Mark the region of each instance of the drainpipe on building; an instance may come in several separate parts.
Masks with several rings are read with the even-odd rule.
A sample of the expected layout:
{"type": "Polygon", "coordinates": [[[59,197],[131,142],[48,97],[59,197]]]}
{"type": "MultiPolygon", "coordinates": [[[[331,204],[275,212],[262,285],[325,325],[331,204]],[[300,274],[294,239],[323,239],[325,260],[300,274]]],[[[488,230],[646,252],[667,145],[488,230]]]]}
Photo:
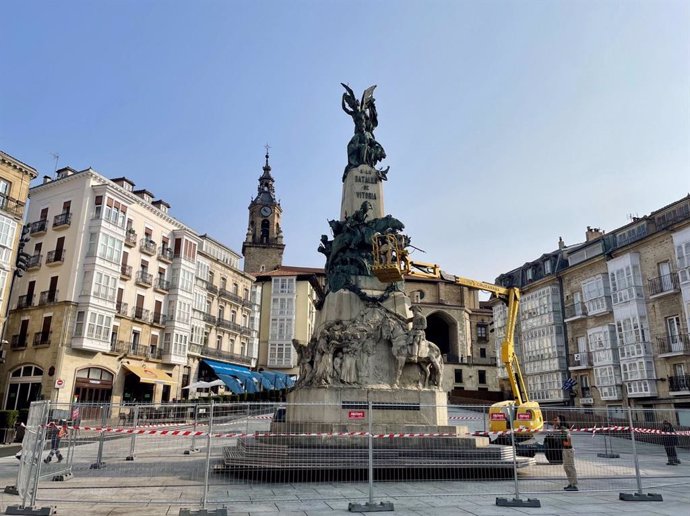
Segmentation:
{"type": "MultiPolygon", "coordinates": [[[[568,342],[568,337],[567,324],[563,320],[563,332],[565,348],[566,374],[569,379],[570,377],[569,363],[568,342]]],[[[564,316],[565,312],[564,290],[562,277],[559,274],[557,277],[558,281],[561,312],[564,316]]],[[[574,406],[575,404],[574,396],[571,396],[572,389],[567,391],[568,399],[566,403],[567,406],[574,406]]]]}

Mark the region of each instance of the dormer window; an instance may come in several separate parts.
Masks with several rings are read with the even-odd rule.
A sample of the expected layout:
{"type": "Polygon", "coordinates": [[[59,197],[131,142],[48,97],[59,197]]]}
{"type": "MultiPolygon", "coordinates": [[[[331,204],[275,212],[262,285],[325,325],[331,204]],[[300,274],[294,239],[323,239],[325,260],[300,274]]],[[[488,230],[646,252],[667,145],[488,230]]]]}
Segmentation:
{"type": "Polygon", "coordinates": [[[550,260],[546,260],[548,261],[544,262],[544,270],[545,274],[551,274],[552,272],[552,265],[550,260]]]}

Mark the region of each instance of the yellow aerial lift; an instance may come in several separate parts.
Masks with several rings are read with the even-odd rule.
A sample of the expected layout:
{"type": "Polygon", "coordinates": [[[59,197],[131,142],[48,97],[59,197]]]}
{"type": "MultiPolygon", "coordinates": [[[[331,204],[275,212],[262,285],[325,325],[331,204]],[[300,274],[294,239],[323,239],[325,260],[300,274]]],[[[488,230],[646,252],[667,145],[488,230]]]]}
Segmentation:
{"type": "Polygon", "coordinates": [[[401,281],[404,276],[423,278],[444,279],[469,288],[488,292],[507,304],[507,316],[505,332],[500,351],[500,360],[506,369],[514,399],[495,403],[489,408],[489,431],[494,432],[502,432],[511,429],[506,413],[514,409],[514,426],[518,431],[516,438],[520,440],[533,438],[533,433],[542,430],[544,423],[542,413],[538,403],[530,400],[515,352],[514,343],[514,335],[518,317],[520,290],[515,287],[506,287],[447,274],[440,270],[439,266],[435,264],[411,261],[399,238],[394,235],[386,235],[376,234],[372,240],[373,263],[372,271],[381,282],[401,281]]]}

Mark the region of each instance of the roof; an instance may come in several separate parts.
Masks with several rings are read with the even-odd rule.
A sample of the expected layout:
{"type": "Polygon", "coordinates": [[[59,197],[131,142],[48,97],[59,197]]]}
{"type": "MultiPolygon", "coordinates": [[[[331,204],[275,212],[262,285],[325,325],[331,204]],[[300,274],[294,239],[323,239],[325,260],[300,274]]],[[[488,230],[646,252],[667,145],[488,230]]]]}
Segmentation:
{"type": "Polygon", "coordinates": [[[280,266],[273,271],[259,272],[252,273],[256,276],[258,280],[263,277],[275,277],[309,275],[325,275],[325,272],[323,268],[317,268],[293,266],[280,266]]]}

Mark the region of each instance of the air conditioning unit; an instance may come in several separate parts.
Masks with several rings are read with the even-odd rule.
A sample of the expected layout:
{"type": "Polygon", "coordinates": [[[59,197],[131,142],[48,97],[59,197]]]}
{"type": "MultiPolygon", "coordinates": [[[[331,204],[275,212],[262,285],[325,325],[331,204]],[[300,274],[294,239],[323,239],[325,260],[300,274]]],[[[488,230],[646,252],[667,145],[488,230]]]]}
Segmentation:
{"type": "Polygon", "coordinates": [[[572,356],[574,356],[574,360],[577,362],[580,362],[581,360],[581,355],[580,353],[576,353],[572,356]]]}

